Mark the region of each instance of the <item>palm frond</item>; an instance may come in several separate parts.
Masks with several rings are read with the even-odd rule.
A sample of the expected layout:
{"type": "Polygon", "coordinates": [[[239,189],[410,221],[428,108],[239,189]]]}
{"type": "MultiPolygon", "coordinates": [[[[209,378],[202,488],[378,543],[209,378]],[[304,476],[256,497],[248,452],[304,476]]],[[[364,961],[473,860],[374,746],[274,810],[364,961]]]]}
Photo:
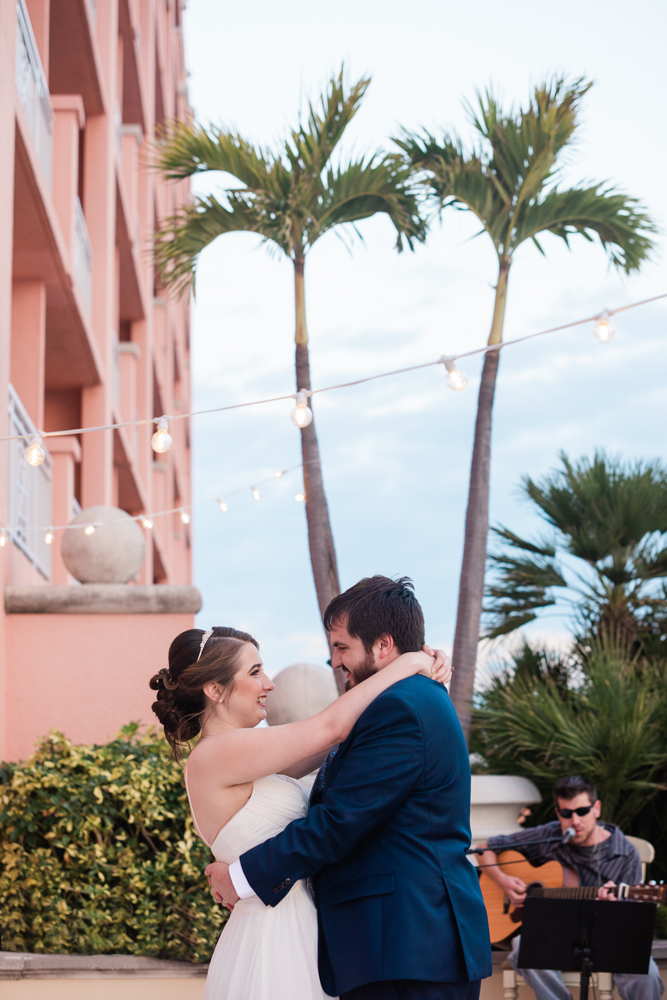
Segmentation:
{"type": "Polygon", "coordinates": [[[295,167],[300,160],[303,170],[318,176],[325,167],[348,125],[357,112],[370,83],[370,77],[363,77],[346,92],[343,80],[344,73],[342,67],[339,75],[330,81],[327,92],[321,99],[321,112],[310,102],[307,127],[292,131],[292,144],[287,147],[289,159],[295,167]]]}
{"type": "Polygon", "coordinates": [[[649,236],[657,231],[655,224],[639,206],[637,200],[602,185],[595,185],[587,188],[555,189],[546,194],[542,201],[534,200],[519,214],[513,231],[512,242],[514,247],[546,230],[563,239],[568,246],[571,235],[580,234],[590,241],[596,235],[615,266],[629,273],[637,269],[649,256],[655,244],[649,236]]]}
{"type": "Polygon", "coordinates": [[[568,83],[564,78],[556,78],[536,87],[526,108],[503,110],[491,89],[478,96],[478,108],[468,107],[468,114],[480,140],[473,148],[467,150],[458,135],[446,132],[439,141],[428,130],[416,135],[404,129],[395,141],[441,211],[448,206],[474,212],[493,241],[500,258],[510,261],[518,246],[530,239],[543,254],[539,233],[549,231],[568,242],[572,235],[581,235],[590,240],[597,236],[614,265],[630,272],[638,268],[653,249],[652,235],[657,227],[637,201],[602,184],[564,190],[553,188],[563,150],[574,141],[578,124],[580,103],[592,84],[582,79],[568,83]]]}
{"type": "Polygon", "coordinates": [[[528,558],[503,553],[489,556],[489,561],[497,570],[496,582],[486,587],[486,595],[489,599],[484,608],[484,615],[488,625],[483,634],[483,638],[494,638],[509,633],[535,619],[539,610],[556,604],[553,588],[566,588],[566,582],[554,559],[542,557],[528,558]]]}
{"type": "Polygon", "coordinates": [[[426,223],[420,214],[417,196],[412,184],[410,171],[398,156],[391,155],[355,161],[328,171],[321,197],[313,208],[314,223],[309,233],[309,245],[334,226],[355,223],[378,213],[386,214],[394,225],[397,235],[397,250],[402,250],[405,242],[412,249],[415,241],[424,241],[426,234],[426,223]]]}
{"type": "Polygon", "coordinates": [[[564,595],[573,595],[579,620],[595,631],[622,628],[629,641],[643,632],[657,638],[666,633],[662,601],[651,582],[667,579],[667,469],[660,461],[628,463],[599,451],[592,457],[573,462],[562,452],[560,467],[537,482],[525,476],[522,490],[555,532],[555,543],[525,539],[504,527],[492,529],[507,548],[489,558],[497,573],[486,593],[490,599],[485,608],[489,637],[513,631],[555,600],[553,588],[565,588],[564,595]],[[557,552],[566,553],[587,566],[581,573],[570,563],[569,584],[565,581],[555,559],[557,552]]]}
{"type": "Polygon", "coordinates": [[[285,242],[277,224],[274,229],[267,225],[266,214],[241,198],[232,196],[229,209],[221,204],[214,195],[196,199],[195,204],[178,214],[166,219],[155,234],[154,260],[164,284],[178,292],[193,284],[197,260],[201,251],[222,234],[233,232],[254,232],[281,245],[285,242]]]}
{"type": "Polygon", "coordinates": [[[217,171],[229,173],[251,189],[262,190],[268,185],[275,160],[271,155],[253,146],[239,135],[220,126],[211,125],[207,130],[202,124],[177,120],[166,124],[155,147],[154,166],[169,179],[178,180],[204,172],[217,171]]]}

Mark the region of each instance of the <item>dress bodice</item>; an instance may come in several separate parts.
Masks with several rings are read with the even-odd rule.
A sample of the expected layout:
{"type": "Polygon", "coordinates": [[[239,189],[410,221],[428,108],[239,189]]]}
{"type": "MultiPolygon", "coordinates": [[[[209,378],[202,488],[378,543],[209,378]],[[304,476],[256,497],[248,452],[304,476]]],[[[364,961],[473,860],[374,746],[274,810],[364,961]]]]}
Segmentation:
{"type": "Polygon", "coordinates": [[[306,815],[308,804],[308,793],[300,782],[287,776],[274,774],[257,780],[253,783],[252,794],[244,806],[222,827],[210,847],[217,861],[230,863],[255,846],[277,835],[291,822],[306,815]]]}

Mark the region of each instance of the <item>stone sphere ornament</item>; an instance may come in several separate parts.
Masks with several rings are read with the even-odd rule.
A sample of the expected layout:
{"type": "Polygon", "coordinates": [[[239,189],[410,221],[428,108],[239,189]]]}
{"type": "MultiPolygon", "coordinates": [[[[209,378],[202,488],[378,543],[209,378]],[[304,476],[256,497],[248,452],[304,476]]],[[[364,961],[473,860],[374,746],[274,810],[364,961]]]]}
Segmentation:
{"type": "Polygon", "coordinates": [[[338,696],[338,690],[332,668],[306,663],[299,663],[283,669],[273,679],[276,689],[269,693],[266,700],[267,721],[271,726],[285,724],[306,719],[319,712],[335,701],[338,696]]]}
{"type": "Polygon", "coordinates": [[[145,539],[142,530],[127,512],[111,506],[95,506],[81,511],[69,524],[82,526],[65,529],[62,534],[61,555],[68,572],[82,584],[124,584],[134,578],[142,566],[145,554],[145,539]],[[88,526],[95,525],[93,530],[88,526]]]}

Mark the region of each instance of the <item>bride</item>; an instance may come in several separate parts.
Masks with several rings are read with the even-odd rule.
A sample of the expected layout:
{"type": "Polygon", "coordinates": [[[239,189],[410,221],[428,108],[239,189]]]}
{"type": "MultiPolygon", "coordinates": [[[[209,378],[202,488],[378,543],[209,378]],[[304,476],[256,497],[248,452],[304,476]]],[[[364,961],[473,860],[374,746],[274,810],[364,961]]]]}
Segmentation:
{"type": "MultiPolygon", "coordinates": [[[[168,669],[162,669],[149,682],[158,695],[153,707],[177,760],[181,759],[183,748],[199,734],[199,740],[186,761],[185,780],[195,829],[219,862],[231,863],[244,852],[281,832],[291,821],[306,815],[309,795],[298,779],[317,769],[330,749],[345,739],[367,706],[390,686],[419,672],[444,683],[450,675],[447,658],[439,651],[406,653],[352,688],[323,711],[308,719],[282,726],[254,728],[266,717],[265,700],[275,686],[265,673],[257,641],[251,635],[225,626],[206,632],[193,628],[178,635],[170,645],[168,669]]],[[[204,1000],[324,1000],[317,964],[317,914],[305,881],[297,883],[276,907],[267,906],[256,896],[237,902],[216,947],[209,969],[204,1000]]]]}

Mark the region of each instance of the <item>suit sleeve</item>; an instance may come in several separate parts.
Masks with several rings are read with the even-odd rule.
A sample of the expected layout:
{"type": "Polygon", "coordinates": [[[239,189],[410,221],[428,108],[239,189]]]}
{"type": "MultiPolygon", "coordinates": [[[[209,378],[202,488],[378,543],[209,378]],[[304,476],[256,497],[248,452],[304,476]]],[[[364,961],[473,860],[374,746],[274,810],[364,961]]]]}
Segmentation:
{"type": "Polygon", "coordinates": [[[407,796],[422,772],[424,763],[424,740],[420,721],[415,711],[401,696],[390,689],[370,705],[358,722],[352,743],[332,786],[328,789],[323,803],[312,807],[306,817],[292,822],[278,835],[242,855],[240,860],[247,880],[265,904],[276,905],[299,879],[314,875],[322,866],[340,861],[370,832],[396,811],[407,796]]]}

